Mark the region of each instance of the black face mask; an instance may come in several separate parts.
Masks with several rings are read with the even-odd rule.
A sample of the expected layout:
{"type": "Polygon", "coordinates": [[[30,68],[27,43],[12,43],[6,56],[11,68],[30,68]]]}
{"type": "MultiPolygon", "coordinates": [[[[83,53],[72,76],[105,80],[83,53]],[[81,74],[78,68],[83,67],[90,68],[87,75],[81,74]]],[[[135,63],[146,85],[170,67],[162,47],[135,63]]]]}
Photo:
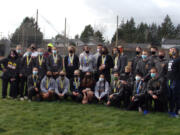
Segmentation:
{"type": "Polygon", "coordinates": [[[92,77],[90,75],[86,75],[86,78],[89,79],[92,77]]]}
{"type": "Polygon", "coordinates": [[[71,50],[68,52],[72,54],[74,52],[71,50]]]}
{"type": "Polygon", "coordinates": [[[103,56],[105,53],[103,50],[102,52],[103,56]]]}
{"type": "Polygon", "coordinates": [[[138,51],[136,51],[136,54],[139,55],[141,53],[138,51]]]}
{"type": "Polygon", "coordinates": [[[160,56],[159,54],[159,58],[162,59],[165,57],[161,55],[160,56]]]}
{"type": "Polygon", "coordinates": [[[76,78],[80,77],[78,75],[74,75],[75,79],[76,78]]]}
{"type": "Polygon", "coordinates": [[[52,75],[47,75],[48,78],[52,77],[52,75]]]}
{"type": "Polygon", "coordinates": [[[60,75],[62,79],[63,77],[64,79],[65,75],[60,75]]]}
{"type": "Polygon", "coordinates": [[[90,52],[88,51],[84,51],[88,54],[90,52]]]}
{"type": "Polygon", "coordinates": [[[129,75],[131,73],[129,72],[125,72],[126,75],[129,75]]]}
{"type": "Polygon", "coordinates": [[[48,52],[51,52],[53,50],[50,48],[48,48],[48,52]]]}
{"type": "Polygon", "coordinates": [[[155,51],[151,51],[151,54],[154,55],[157,53],[155,51]]]}

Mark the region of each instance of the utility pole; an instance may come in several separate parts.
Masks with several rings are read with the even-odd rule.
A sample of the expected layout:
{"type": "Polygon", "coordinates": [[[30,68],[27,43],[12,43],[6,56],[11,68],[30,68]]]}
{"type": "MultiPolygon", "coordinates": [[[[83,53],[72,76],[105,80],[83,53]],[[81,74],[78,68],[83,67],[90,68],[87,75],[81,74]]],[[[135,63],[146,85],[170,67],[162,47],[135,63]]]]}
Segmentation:
{"type": "Polygon", "coordinates": [[[116,48],[118,45],[118,23],[119,17],[117,15],[117,23],[116,36],[116,48]]]}
{"type": "Polygon", "coordinates": [[[37,36],[38,24],[38,10],[37,8],[36,17],[36,22],[35,35],[35,45],[37,40],[37,36]]]}
{"type": "Polygon", "coordinates": [[[66,37],[66,25],[67,21],[65,17],[65,26],[64,33],[65,43],[65,48],[66,46],[66,42],[67,44],[66,37]]]}

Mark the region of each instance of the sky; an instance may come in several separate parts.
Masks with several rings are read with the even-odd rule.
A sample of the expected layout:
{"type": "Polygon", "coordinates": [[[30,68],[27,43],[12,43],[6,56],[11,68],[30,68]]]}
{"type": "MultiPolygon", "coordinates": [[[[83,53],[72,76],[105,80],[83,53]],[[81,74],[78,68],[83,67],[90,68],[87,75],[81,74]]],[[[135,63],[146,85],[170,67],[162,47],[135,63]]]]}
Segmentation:
{"type": "Polygon", "coordinates": [[[7,37],[12,34],[21,23],[26,16],[31,17],[36,17],[36,11],[38,8],[39,14],[38,22],[42,32],[44,33],[44,38],[48,39],[53,37],[59,33],[62,34],[64,30],[65,18],[67,18],[67,33],[69,38],[73,38],[76,34],[80,35],[86,25],[91,24],[95,30],[100,30],[106,40],[111,40],[112,37],[116,29],[116,22],[117,14],[119,17],[119,22],[126,21],[132,17],[134,17],[136,24],[143,22],[150,24],[154,22],[160,25],[167,14],[171,17],[173,23],[176,25],[180,23],[180,0],[27,0],[2,0],[1,2],[0,15],[1,19],[0,24],[0,37],[7,37]]]}

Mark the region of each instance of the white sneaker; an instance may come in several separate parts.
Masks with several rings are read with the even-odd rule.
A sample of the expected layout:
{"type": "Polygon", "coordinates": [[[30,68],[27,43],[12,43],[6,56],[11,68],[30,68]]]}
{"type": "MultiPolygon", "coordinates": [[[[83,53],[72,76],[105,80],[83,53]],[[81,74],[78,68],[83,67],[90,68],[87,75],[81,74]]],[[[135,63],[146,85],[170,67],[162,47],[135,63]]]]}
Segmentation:
{"type": "Polygon", "coordinates": [[[180,115],[180,108],[178,111],[178,115],[180,115]]]}
{"type": "Polygon", "coordinates": [[[24,98],[22,97],[21,96],[20,101],[24,101],[24,98]]]}
{"type": "Polygon", "coordinates": [[[27,100],[29,98],[26,96],[24,96],[24,99],[27,100]]]}
{"type": "Polygon", "coordinates": [[[30,98],[28,101],[29,102],[31,102],[30,98]]]}

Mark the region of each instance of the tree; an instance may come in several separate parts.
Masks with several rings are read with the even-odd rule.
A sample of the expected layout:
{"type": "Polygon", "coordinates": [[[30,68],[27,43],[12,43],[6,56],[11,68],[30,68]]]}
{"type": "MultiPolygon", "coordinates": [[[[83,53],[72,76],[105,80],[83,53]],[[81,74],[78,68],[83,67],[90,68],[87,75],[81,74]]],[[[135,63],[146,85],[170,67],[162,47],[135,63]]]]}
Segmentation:
{"type": "Polygon", "coordinates": [[[164,20],[164,21],[161,25],[161,31],[162,37],[167,38],[175,38],[175,32],[176,34],[175,29],[175,28],[169,16],[167,15],[164,20]]]}
{"type": "Polygon", "coordinates": [[[26,17],[21,24],[19,28],[17,28],[15,32],[14,32],[12,36],[11,41],[14,44],[21,44],[25,47],[27,47],[31,44],[33,43],[37,45],[41,44],[43,39],[43,34],[40,30],[40,29],[35,21],[35,19],[33,18],[26,17]]]}
{"type": "Polygon", "coordinates": [[[101,32],[99,30],[94,33],[94,37],[97,38],[98,42],[103,43],[105,42],[103,41],[105,41],[103,36],[101,32]]]}
{"type": "Polygon", "coordinates": [[[85,25],[85,28],[80,37],[81,40],[86,43],[88,42],[90,37],[94,36],[94,31],[91,25],[87,25],[86,27],[85,25]]]}

